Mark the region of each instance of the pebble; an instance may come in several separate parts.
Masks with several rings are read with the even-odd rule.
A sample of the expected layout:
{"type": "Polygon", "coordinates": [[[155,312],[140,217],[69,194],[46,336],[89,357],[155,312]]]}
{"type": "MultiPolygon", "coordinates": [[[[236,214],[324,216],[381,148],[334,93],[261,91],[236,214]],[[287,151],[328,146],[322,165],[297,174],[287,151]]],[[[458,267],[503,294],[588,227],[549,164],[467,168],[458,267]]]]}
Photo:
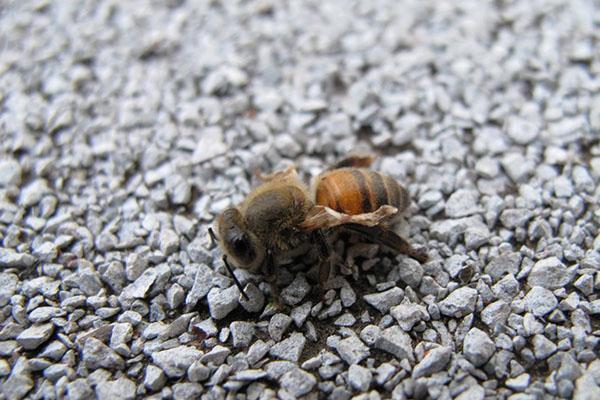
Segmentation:
{"type": "Polygon", "coordinates": [[[474,312],[477,298],[477,291],[474,289],[466,287],[461,287],[452,292],[443,300],[439,304],[439,308],[441,313],[447,316],[459,318],[471,313],[474,312]]]}
{"type": "Polygon", "coordinates": [[[36,261],[35,257],[30,254],[24,253],[19,253],[11,249],[5,248],[0,248],[0,267],[11,268],[27,268],[32,266],[36,261]]]}
{"type": "Polygon", "coordinates": [[[350,385],[355,391],[364,392],[368,390],[372,380],[372,374],[370,370],[357,364],[351,364],[348,370],[348,381],[350,385]]]}
{"type": "Polygon", "coordinates": [[[232,337],[233,343],[234,348],[244,348],[249,346],[251,342],[254,337],[255,332],[255,328],[254,323],[250,322],[242,321],[235,321],[230,324],[230,329],[232,337]]]}
{"type": "Polygon", "coordinates": [[[136,387],[135,383],[124,377],[122,377],[115,380],[109,381],[102,381],[97,383],[95,389],[96,398],[100,400],[111,400],[116,398],[123,399],[136,399],[136,387]]]}
{"type": "Polygon", "coordinates": [[[539,334],[533,337],[532,341],[533,349],[536,359],[541,360],[545,360],[557,351],[557,346],[550,340],[543,335],[539,334]]]}
{"type": "Polygon", "coordinates": [[[410,361],[414,361],[414,357],[411,337],[398,326],[393,326],[383,330],[374,345],[375,348],[385,351],[393,355],[399,359],[407,359],[410,361]]]}
{"type": "Polygon", "coordinates": [[[479,205],[479,196],[476,191],[464,189],[459,189],[450,196],[446,202],[445,209],[446,216],[450,218],[459,218],[464,217],[481,212],[481,208],[479,205]]]}
{"type": "Polygon", "coordinates": [[[173,348],[165,350],[154,352],[150,355],[154,364],[161,368],[169,378],[178,378],[184,376],[191,364],[202,356],[202,352],[190,346],[178,346],[173,348]]]}
{"type": "Polygon", "coordinates": [[[225,289],[213,288],[208,292],[207,299],[211,317],[218,320],[225,318],[228,314],[237,308],[238,304],[238,299],[240,294],[238,288],[235,286],[231,286],[225,289]]]}
{"type": "Polygon", "coordinates": [[[511,389],[516,391],[521,392],[528,388],[530,384],[530,375],[526,373],[524,373],[514,378],[506,380],[506,386],[511,389]]]}
{"type": "Polygon", "coordinates": [[[22,172],[20,164],[16,160],[10,159],[4,159],[0,161],[0,187],[5,187],[9,186],[18,185],[21,183],[22,176],[22,172]]]}
{"type": "Polygon", "coordinates": [[[257,313],[263,310],[265,303],[265,297],[263,293],[254,283],[249,283],[244,287],[244,291],[248,297],[247,299],[242,295],[238,298],[239,304],[247,311],[251,313],[257,313]]]}
{"type": "Polygon", "coordinates": [[[540,286],[533,286],[524,298],[526,309],[538,317],[542,317],[555,309],[559,302],[551,291],[540,286]]]}
{"type": "Polygon", "coordinates": [[[305,337],[301,333],[293,332],[288,338],[278,343],[274,344],[271,348],[269,352],[270,355],[278,359],[296,362],[298,361],[301,355],[305,345],[306,341],[305,337]]]}
{"type": "Polygon", "coordinates": [[[17,341],[24,349],[28,350],[32,350],[37,348],[48,340],[52,335],[54,331],[54,326],[51,322],[46,324],[38,325],[34,325],[22,331],[17,337],[17,341]]]}
{"type": "Polygon", "coordinates": [[[341,340],[334,346],[340,356],[347,364],[351,365],[359,363],[370,355],[369,349],[357,336],[351,335],[346,338],[341,340]]]}
{"type": "Polygon", "coordinates": [[[429,321],[430,318],[425,307],[421,305],[405,302],[404,303],[391,308],[391,315],[397,320],[399,325],[404,331],[408,332],[412,329],[414,325],[421,321],[429,321]]]}
{"type": "Polygon", "coordinates": [[[162,389],[167,381],[167,379],[163,371],[159,368],[153,365],[148,365],[145,372],[144,383],[145,387],[153,391],[158,391],[162,389]]]}
{"type": "Polygon", "coordinates": [[[272,316],[268,326],[268,332],[271,337],[275,342],[279,342],[286,331],[292,322],[292,318],[287,315],[282,313],[279,313],[272,316]]]}
{"type": "Polygon", "coordinates": [[[472,328],[465,336],[463,343],[463,352],[465,356],[475,367],[479,367],[485,364],[491,357],[494,353],[495,349],[494,343],[485,332],[477,328],[472,328]]]}
{"type": "Polygon", "coordinates": [[[540,286],[549,289],[557,289],[565,286],[571,282],[573,275],[559,259],[555,257],[550,257],[545,259],[537,261],[530,272],[527,281],[530,286],[540,286]]]}
{"type": "Polygon", "coordinates": [[[287,391],[291,395],[296,398],[306,395],[312,391],[317,382],[316,378],[311,374],[298,368],[293,368],[283,374],[279,380],[281,387],[287,391]]]}
{"type": "Polygon", "coordinates": [[[117,354],[114,350],[107,346],[99,340],[93,337],[88,337],[86,340],[82,350],[82,359],[87,368],[91,370],[95,370],[100,368],[111,369],[123,369],[125,366],[125,362],[122,357],[117,354]]]}
{"type": "Polygon", "coordinates": [[[519,268],[521,261],[521,255],[518,253],[511,253],[498,256],[493,259],[486,265],[484,272],[489,275],[496,281],[506,274],[509,273],[515,275],[519,272],[519,268]]]}
{"type": "Polygon", "coordinates": [[[194,282],[185,299],[186,310],[191,311],[197,305],[198,301],[206,296],[213,285],[212,280],[214,273],[206,264],[200,263],[202,264],[198,264],[194,280],[194,282]]]}
{"type": "Polygon", "coordinates": [[[413,379],[429,376],[433,374],[444,370],[452,357],[452,351],[449,347],[441,346],[429,350],[425,356],[414,368],[412,374],[413,379]]]}
{"type": "Polygon", "coordinates": [[[376,309],[382,314],[386,314],[392,306],[398,305],[402,300],[404,296],[404,291],[396,286],[392,288],[383,292],[366,295],[363,296],[363,298],[368,304],[372,306],[376,309]]]}
{"type": "Polygon", "coordinates": [[[401,263],[398,269],[399,274],[400,278],[404,283],[412,288],[418,288],[421,282],[422,278],[424,274],[423,268],[418,261],[408,257],[404,257],[401,259],[401,263]]]}

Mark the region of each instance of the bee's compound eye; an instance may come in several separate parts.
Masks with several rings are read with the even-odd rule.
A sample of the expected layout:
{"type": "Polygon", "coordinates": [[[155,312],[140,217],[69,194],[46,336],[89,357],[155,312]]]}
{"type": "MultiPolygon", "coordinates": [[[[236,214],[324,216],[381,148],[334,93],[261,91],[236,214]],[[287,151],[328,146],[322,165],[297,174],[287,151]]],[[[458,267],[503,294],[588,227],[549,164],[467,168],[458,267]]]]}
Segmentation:
{"type": "Polygon", "coordinates": [[[246,237],[243,238],[234,240],[233,245],[234,249],[237,254],[243,254],[247,252],[250,248],[249,239],[246,237]]]}

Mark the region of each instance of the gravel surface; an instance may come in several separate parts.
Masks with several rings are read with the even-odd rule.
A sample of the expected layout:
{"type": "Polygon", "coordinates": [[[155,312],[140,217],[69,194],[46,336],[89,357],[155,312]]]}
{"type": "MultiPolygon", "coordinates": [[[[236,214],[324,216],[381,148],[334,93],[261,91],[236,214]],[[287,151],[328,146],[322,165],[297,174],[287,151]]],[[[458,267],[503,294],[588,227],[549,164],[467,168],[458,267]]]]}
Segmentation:
{"type": "Polygon", "coordinates": [[[600,210],[600,82],[599,7],[596,1],[305,1],[42,1],[0,1],[0,398],[194,398],[249,398],[440,398],[479,399],[600,398],[600,210]],[[354,149],[378,155],[375,168],[401,181],[414,201],[400,230],[417,246],[427,248],[430,259],[425,265],[352,238],[330,237],[338,258],[336,275],[321,298],[315,294],[313,251],[279,270],[284,307],[273,307],[267,284],[258,276],[236,271],[250,298],[242,299],[205,232],[218,212],[242,199],[255,183],[254,170],[269,172],[294,162],[307,180],[354,149]]]}

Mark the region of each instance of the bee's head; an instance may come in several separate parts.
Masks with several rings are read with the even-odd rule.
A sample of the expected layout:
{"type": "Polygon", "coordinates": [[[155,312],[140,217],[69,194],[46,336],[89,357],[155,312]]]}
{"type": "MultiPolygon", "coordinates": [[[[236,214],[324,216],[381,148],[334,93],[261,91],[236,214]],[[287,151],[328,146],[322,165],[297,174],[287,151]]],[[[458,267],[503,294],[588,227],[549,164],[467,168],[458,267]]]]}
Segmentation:
{"type": "Polygon", "coordinates": [[[246,222],[239,209],[233,207],[229,207],[218,216],[216,223],[216,227],[219,243],[223,251],[233,263],[237,267],[249,270],[256,270],[263,263],[265,256],[265,247],[254,233],[248,229],[246,222]]]}

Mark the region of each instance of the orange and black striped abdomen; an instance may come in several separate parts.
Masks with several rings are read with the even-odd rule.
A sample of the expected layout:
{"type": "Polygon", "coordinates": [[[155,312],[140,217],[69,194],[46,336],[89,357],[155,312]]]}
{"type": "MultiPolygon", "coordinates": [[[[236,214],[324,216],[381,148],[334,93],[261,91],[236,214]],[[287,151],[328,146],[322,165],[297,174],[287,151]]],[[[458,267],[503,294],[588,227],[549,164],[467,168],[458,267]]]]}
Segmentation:
{"type": "Polygon", "coordinates": [[[329,207],[337,211],[352,215],[373,212],[383,205],[390,205],[396,207],[400,212],[407,208],[410,201],[407,191],[396,182],[393,178],[368,169],[354,168],[341,168],[322,174],[318,179],[315,192],[316,198],[316,204],[329,207]]]}

